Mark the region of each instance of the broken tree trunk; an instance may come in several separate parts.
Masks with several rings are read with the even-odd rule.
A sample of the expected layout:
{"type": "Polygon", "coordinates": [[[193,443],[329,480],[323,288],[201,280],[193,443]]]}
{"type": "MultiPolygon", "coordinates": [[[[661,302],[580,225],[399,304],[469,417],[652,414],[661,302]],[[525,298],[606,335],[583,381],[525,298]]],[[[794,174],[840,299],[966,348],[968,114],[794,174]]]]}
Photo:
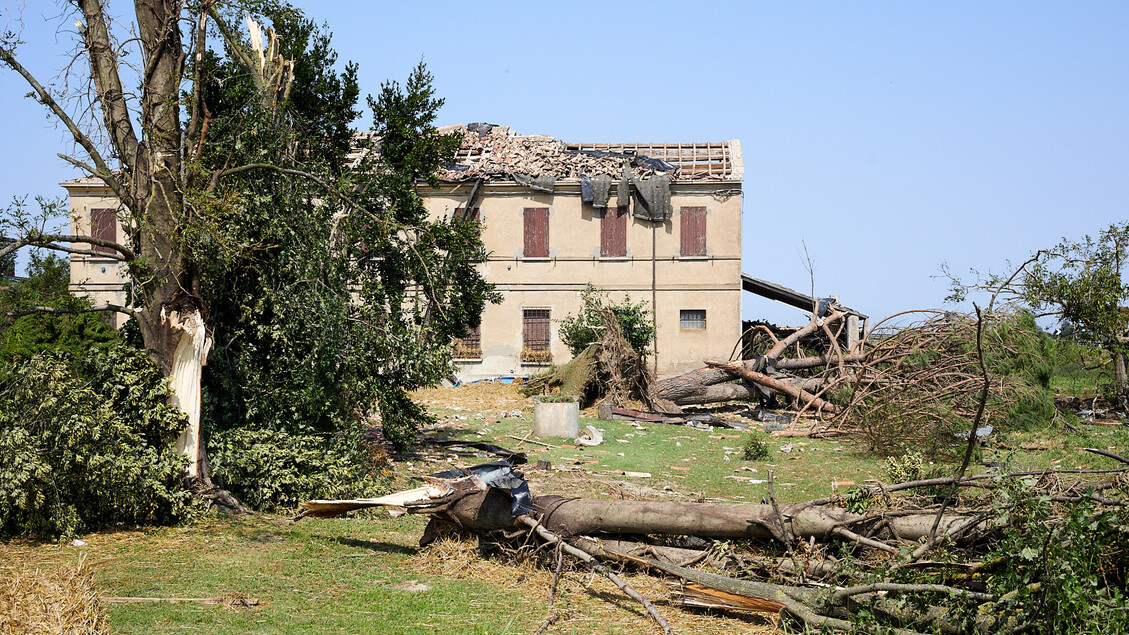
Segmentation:
{"type": "Polygon", "coordinates": [[[720,364],[713,362],[706,362],[711,366],[724,369],[746,380],[766,387],[775,392],[784,394],[800,402],[803,406],[836,414],[842,411],[839,407],[807,391],[792,384],[749,369],[743,366],[735,364],[720,364]]]}
{"type": "Polygon", "coordinates": [[[175,331],[181,333],[172,360],[171,384],[172,394],[169,401],[188,416],[188,425],[176,442],[176,450],[188,457],[187,478],[193,480],[201,478],[201,449],[200,426],[201,386],[202,367],[206,364],[207,356],[213,341],[207,334],[204,322],[198,310],[182,314],[175,310],[167,312],[163,310],[161,318],[175,331]]]}
{"type": "MultiPolygon", "coordinates": [[[[839,536],[854,541],[857,534],[845,528],[852,527],[860,531],[876,522],[876,518],[849,512],[845,509],[801,503],[780,505],[778,514],[772,505],[749,504],[583,499],[566,499],[555,496],[535,496],[532,504],[541,515],[542,524],[555,533],[568,536],[608,534],[642,535],[646,534],[683,535],[722,539],[745,538],[779,539],[787,533],[781,530],[780,517],[788,523],[791,534],[798,539],[823,539],[839,536]]],[[[439,515],[453,524],[472,530],[514,529],[517,525],[511,515],[511,503],[508,495],[496,488],[466,496],[450,505],[439,515]]],[[[915,541],[928,536],[936,515],[932,513],[920,513],[885,518],[875,538],[915,541]]],[[[939,535],[967,526],[967,517],[958,513],[944,516],[938,530],[939,535]]]]}

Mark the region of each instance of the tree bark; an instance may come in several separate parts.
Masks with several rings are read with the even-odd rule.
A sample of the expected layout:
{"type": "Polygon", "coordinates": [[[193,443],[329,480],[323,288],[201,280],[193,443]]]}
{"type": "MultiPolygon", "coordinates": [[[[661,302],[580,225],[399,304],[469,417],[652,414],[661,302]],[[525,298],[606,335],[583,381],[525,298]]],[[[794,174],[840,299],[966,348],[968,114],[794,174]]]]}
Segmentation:
{"type": "Polygon", "coordinates": [[[810,406],[818,411],[822,410],[832,413],[837,413],[842,410],[836,405],[826,401],[803,389],[789,383],[743,367],[732,364],[720,365],[719,366],[731,371],[749,381],[762,385],[776,392],[784,394],[795,399],[805,406],[810,406]]]}
{"type": "MultiPolygon", "coordinates": [[[[724,539],[745,538],[778,539],[781,534],[779,517],[783,517],[796,539],[827,539],[839,534],[838,529],[846,527],[860,529],[877,518],[849,512],[845,509],[801,503],[779,505],[780,516],[771,505],[747,504],[585,499],[566,499],[556,496],[535,496],[532,501],[543,525],[555,533],[567,536],[613,534],[636,535],[682,535],[724,539]]],[[[511,502],[508,494],[492,488],[463,498],[440,514],[445,520],[471,530],[511,529],[519,525],[511,517],[511,502]]],[[[936,514],[922,513],[886,518],[876,538],[914,541],[928,536],[936,514]]],[[[951,513],[942,519],[937,533],[943,534],[967,524],[967,516],[951,513]]]]}
{"type": "Polygon", "coordinates": [[[1125,354],[1120,351],[1114,353],[1115,369],[1115,376],[1119,405],[1124,410],[1129,410],[1129,373],[1127,373],[1125,354]]]}

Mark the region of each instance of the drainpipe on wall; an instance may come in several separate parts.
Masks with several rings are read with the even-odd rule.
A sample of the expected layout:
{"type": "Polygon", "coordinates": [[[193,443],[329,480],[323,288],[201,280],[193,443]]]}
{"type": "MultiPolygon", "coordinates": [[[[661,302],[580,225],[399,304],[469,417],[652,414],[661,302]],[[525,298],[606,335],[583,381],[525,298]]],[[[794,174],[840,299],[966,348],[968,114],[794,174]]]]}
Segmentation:
{"type": "Polygon", "coordinates": [[[657,379],[658,357],[659,353],[657,343],[658,339],[657,320],[657,279],[656,275],[657,261],[656,244],[657,226],[660,221],[652,221],[652,252],[651,256],[652,264],[652,283],[651,287],[652,295],[652,321],[654,345],[652,376],[657,379]]]}

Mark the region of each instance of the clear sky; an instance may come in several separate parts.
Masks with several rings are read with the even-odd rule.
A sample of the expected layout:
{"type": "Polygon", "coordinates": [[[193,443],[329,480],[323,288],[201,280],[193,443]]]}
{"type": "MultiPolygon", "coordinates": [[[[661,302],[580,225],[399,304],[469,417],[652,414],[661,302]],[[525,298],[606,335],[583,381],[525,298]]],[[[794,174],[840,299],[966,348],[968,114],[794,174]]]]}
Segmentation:
{"type": "MultiPolygon", "coordinates": [[[[427,63],[446,102],[438,124],[482,121],[510,126],[519,133],[552,135],[570,142],[682,142],[740,140],[745,163],[743,226],[744,272],[807,292],[811,287],[804,246],[813,263],[816,295],[839,294],[844,303],[876,318],[909,308],[941,307],[948,283],[935,277],[943,261],[957,270],[999,270],[1064,236],[1077,237],[1129,217],[1129,10],[1127,2],[802,2],[592,3],[341,2],[298,0],[311,17],[328,23],[341,59],[359,62],[362,92],[375,94],[385,79],[403,80],[420,59],[427,63]]],[[[6,116],[1,132],[0,195],[63,195],[56,183],[77,174],[54,155],[71,147],[13,72],[0,70],[0,108],[6,116]]],[[[12,16],[22,11],[25,44],[19,52],[26,65],[46,81],[69,61],[74,17],[60,19],[56,2],[0,0],[0,29],[17,27],[12,16]]],[[[745,295],[744,316],[799,324],[800,312],[745,295]]]]}

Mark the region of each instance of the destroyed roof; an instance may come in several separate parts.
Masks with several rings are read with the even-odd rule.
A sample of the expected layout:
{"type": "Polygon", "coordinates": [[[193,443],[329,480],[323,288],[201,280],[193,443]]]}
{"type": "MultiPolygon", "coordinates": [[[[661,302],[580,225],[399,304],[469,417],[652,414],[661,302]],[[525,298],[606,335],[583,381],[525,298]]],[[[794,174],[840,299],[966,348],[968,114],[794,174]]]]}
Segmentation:
{"type": "MultiPolygon", "coordinates": [[[[625,161],[634,176],[643,177],[658,173],[668,174],[672,179],[683,181],[724,180],[740,180],[744,172],[738,140],[702,143],[568,143],[547,135],[519,135],[506,126],[487,124],[468,124],[440,127],[440,133],[464,132],[464,137],[453,163],[439,170],[438,178],[447,181],[462,181],[479,178],[487,180],[511,180],[514,174],[536,177],[551,177],[556,180],[578,180],[583,176],[609,175],[618,178],[623,175],[625,161]]],[[[356,142],[347,159],[350,166],[356,167],[366,152],[356,142]]],[[[376,141],[371,133],[359,133],[355,139],[376,141]]]]}

